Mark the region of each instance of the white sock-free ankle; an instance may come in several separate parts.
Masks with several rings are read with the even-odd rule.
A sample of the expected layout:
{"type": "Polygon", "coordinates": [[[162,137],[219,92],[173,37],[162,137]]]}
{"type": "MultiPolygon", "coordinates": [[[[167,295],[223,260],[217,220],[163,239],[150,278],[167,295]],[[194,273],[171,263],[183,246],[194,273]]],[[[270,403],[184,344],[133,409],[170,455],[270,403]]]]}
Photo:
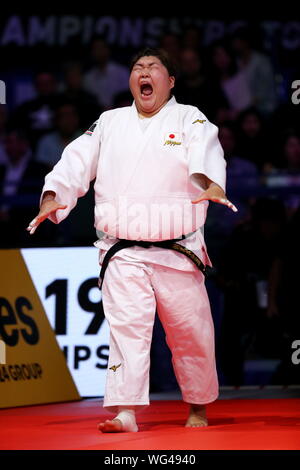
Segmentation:
{"type": "Polygon", "coordinates": [[[135,410],[129,407],[123,406],[119,406],[118,409],[118,413],[116,417],[114,417],[118,419],[122,422],[123,428],[123,430],[129,432],[136,432],[138,431],[138,427],[136,423],[135,414],[135,410]]]}

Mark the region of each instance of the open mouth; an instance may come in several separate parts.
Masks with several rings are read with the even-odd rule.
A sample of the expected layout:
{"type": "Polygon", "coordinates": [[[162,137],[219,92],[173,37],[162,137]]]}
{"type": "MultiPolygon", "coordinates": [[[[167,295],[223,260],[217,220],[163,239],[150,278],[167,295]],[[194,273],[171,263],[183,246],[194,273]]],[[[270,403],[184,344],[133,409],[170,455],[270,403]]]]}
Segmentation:
{"type": "Polygon", "coordinates": [[[141,85],[141,92],[142,96],[147,97],[151,95],[152,95],[153,91],[152,85],[149,83],[145,83],[141,85]]]}

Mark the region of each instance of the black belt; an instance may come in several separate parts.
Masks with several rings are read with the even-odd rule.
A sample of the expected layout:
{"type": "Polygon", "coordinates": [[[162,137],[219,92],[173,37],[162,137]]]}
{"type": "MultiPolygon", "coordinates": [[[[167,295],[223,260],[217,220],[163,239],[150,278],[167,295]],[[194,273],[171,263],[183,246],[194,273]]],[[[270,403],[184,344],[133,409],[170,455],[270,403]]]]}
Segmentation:
{"type": "MultiPolygon", "coordinates": [[[[178,243],[175,242],[181,239],[164,240],[156,242],[146,241],[139,241],[133,240],[121,239],[113,245],[107,252],[103,260],[101,269],[99,277],[99,289],[101,289],[106,269],[110,260],[113,255],[122,249],[136,245],[148,248],[152,246],[156,246],[160,247],[174,250],[184,254],[193,261],[196,266],[200,269],[205,276],[210,276],[209,269],[210,267],[204,264],[198,256],[197,256],[190,250],[178,243]]],[[[181,240],[185,238],[184,234],[181,240]]]]}

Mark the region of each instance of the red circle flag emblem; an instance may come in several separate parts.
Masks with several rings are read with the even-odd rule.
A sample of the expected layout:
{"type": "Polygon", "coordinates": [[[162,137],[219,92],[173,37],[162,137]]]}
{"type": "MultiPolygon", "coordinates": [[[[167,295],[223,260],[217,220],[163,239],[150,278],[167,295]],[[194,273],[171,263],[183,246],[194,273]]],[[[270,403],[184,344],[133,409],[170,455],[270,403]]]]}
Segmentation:
{"type": "Polygon", "coordinates": [[[172,139],[176,136],[174,134],[170,134],[169,137],[170,138],[172,139]]]}

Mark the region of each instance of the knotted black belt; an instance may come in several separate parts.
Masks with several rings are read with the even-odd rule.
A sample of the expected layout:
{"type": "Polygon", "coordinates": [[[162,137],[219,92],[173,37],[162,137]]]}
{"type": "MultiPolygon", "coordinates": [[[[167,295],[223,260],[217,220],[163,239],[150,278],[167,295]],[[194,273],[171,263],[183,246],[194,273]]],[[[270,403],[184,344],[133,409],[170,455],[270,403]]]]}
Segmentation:
{"type": "Polygon", "coordinates": [[[211,268],[203,263],[199,257],[194,254],[193,252],[177,242],[177,241],[185,238],[184,234],[181,239],[177,239],[165,240],[156,242],[148,241],[139,241],[133,240],[121,239],[112,246],[107,252],[103,260],[101,269],[99,277],[99,289],[101,289],[104,277],[105,272],[107,268],[109,262],[113,255],[122,249],[136,245],[148,248],[152,246],[156,246],[176,251],[185,254],[188,258],[192,260],[197,267],[201,270],[204,275],[208,277],[210,273],[211,268]]]}

